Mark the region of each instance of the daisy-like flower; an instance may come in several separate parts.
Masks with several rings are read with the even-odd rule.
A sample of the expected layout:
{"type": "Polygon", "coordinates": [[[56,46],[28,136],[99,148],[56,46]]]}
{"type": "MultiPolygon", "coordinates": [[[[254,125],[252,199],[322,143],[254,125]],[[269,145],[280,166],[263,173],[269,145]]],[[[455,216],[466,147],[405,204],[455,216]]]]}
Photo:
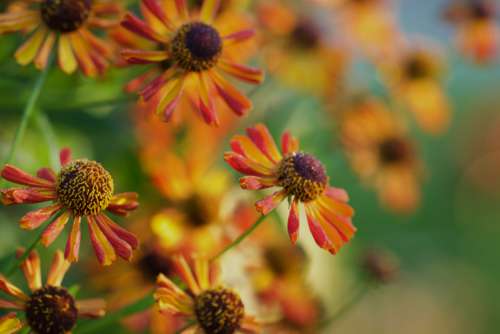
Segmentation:
{"type": "Polygon", "coordinates": [[[351,221],[354,211],[348,204],[348,194],[342,189],[331,187],[324,167],[320,161],[312,155],[299,151],[299,142],[286,131],[283,135],[281,141],[281,154],[267,128],[260,124],[247,130],[248,137],[238,135],[232,138],[231,144],[232,152],[225,152],[224,159],[236,170],[248,176],[240,178],[240,184],[243,189],[254,190],[276,187],[282,188],[256,204],[257,211],[264,215],[268,214],[287,198],[291,201],[291,206],[288,219],[288,232],[293,243],[297,241],[299,230],[299,204],[303,202],[310,230],[318,246],[334,254],[353,237],[356,230],[351,221]]]}
{"type": "Polygon", "coordinates": [[[68,237],[65,250],[65,258],[71,262],[78,261],[81,236],[80,228],[83,216],[87,219],[90,236],[95,253],[101,265],[109,265],[116,260],[117,255],[129,261],[132,256],[132,252],[138,245],[138,240],[134,235],[112,221],[104,212],[105,210],[118,215],[125,216],[130,212],[138,207],[137,193],[124,193],[113,195],[114,183],[111,174],[97,162],[84,159],[71,160],[71,153],[69,149],[63,149],[60,153],[61,170],[57,174],[49,168],[43,168],[38,171],[36,176],[32,176],[18,168],[8,164],[1,170],[1,176],[6,180],[27,187],[21,188],[10,188],[0,190],[2,204],[6,205],[39,203],[52,201],[53,203],[46,207],[32,211],[23,216],[20,221],[21,228],[31,230],[38,228],[47,220],[55,218],[45,229],[41,237],[41,241],[44,246],[49,246],[60,234],[70,219],[73,221],[71,231],[68,237]]]}
{"type": "Polygon", "coordinates": [[[52,48],[57,47],[58,62],[60,67],[64,72],[69,74],[74,72],[80,67],[83,73],[88,76],[95,76],[104,72],[108,64],[107,60],[111,55],[110,45],[91,31],[95,29],[106,29],[118,23],[121,7],[115,2],[107,0],[19,0],[13,2],[7,12],[0,14],[0,34],[16,32],[30,33],[28,40],[16,51],[15,58],[19,64],[26,65],[34,62],[38,69],[46,68],[52,48]]]}
{"type": "Polygon", "coordinates": [[[446,19],[455,25],[458,29],[457,36],[457,44],[464,54],[478,63],[485,63],[496,59],[498,52],[498,48],[500,41],[500,28],[497,22],[498,16],[498,5],[495,1],[485,0],[471,0],[467,1],[452,1],[446,9],[445,14],[446,19]]]}
{"type": "Polygon", "coordinates": [[[175,1],[175,10],[168,10],[172,1],[142,0],[144,10],[145,22],[129,12],[122,23],[123,26],[136,34],[157,44],[156,50],[129,49],[123,50],[122,54],[127,61],[134,64],[164,64],[164,69],[162,74],[153,79],[139,93],[145,101],[157,98],[156,113],[162,116],[165,121],[169,121],[180,102],[187,99],[200,114],[206,123],[212,125],[220,124],[214,105],[214,97],[222,98],[230,109],[240,116],[245,114],[252,106],[252,102],[228,82],[221,72],[252,84],[259,84],[263,79],[263,71],[236,63],[229,51],[234,46],[252,37],[254,33],[248,29],[229,32],[223,31],[223,24],[216,18],[219,4],[219,0],[205,0],[199,12],[189,14],[186,0],[175,1]]]}
{"type": "Polygon", "coordinates": [[[184,291],[164,275],[159,275],[157,282],[158,287],[155,293],[155,297],[161,312],[185,317],[189,321],[193,321],[193,326],[182,333],[210,334],[257,333],[259,328],[254,318],[247,315],[245,311],[245,307],[238,293],[232,289],[219,285],[219,269],[217,264],[201,259],[192,259],[190,264],[186,258],[177,255],[174,260],[176,272],[189,291],[184,291]]]}
{"type": "Polygon", "coordinates": [[[366,98],[354,102],[353,106],[345,112],[341,121],[341,129],[342,141],[348,157],[353,168],[361,177],[363,181],[377,189],[381,202],[392,209],[399,212],[411,212],[418,206],[420,195],[420,181],[421,167],[413,144],[409,138],[402,122],[379,101],[373,98],[366,98]]]}
{"type": "MultiPolygon", "coordinates": [[[[102,317],[105,313],[105,302],[100,299],[93,299],[76,301],[69,291],[61,285],[64,277],[70,266],[69,262],[65,260],[62,252],[58,250],[55,254],[49,271],[45,285],[42,283],[41,262],[37,251],[32,251],[21,266],[29,288],[30,293],[26,294],[0,274],[0,290],[16,299],[0,299],[0,308],[13,310],[24,313],[26,319],[22,321],[22,327],[29,327],[31,333],[42,334],[64,334],[71,333],[79,318],[93,318],[102,317]]],[[[0,333],[14,333],[19,326],[19,321],[9,315],[6,319],[0,320],[0,333]],[[2,331],[5,327],[6,331],[2,331]]]]}
{"type": "Polygon", "coordinates": [[[304,9],[294,8],[284,1],[267,0],[259,2],[257,9],[259,19],[263,28],[262,39],[264,44],[262,53],[264,54],[269,71],[274,73],[281,81],[292,87],[320,96],[333,96],[342,80],[348,64],[348,55],[335,39],[331,37],[332,33],[326,29],[315,15],[314,8],[310,9],[310,13],[304,14],[304,9]]]}
{"type": "Polygon", "coordinates": [[[444,90],[442,80],[445,66],[438,52],[434,52],[431,45],[421,45],[420,47],[407,50],[397,55],[395,60],[381,65],[386,71],[387,79],[392,87],[394,98],[402,103],[414,116],[417,122],[422,129],[429,133],[436,134],[443,132],[447,127],[450,121],[450,109],[448,99],[444,90]]]}

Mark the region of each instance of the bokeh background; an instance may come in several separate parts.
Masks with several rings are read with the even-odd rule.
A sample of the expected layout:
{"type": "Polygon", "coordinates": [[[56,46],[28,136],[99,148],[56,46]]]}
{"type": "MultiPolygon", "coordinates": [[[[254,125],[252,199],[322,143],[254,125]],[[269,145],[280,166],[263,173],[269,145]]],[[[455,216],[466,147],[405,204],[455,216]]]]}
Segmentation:
{"type": "MultiPolygon", "coordinates": [[[[325,301],[327,310],[334,311],[348,295],[357,279],[359,256],[366,248],[379,247],[389,250],[399,257],[402,272],[396,282],[372,291],[324,333],[405,333],[496,334],[500,325],[500,207],[500,62],[478,66],[458,52],[453,44],[454,28],[442,20],[442,9],[449,2],[442,0],[423,1],[401,0],[395,2],[395,12],[402,31],[433,40],[446,54],[445,90],[450,99],[453,112],[450,128],[440,136],[426,135],[414,126],[410,131],[418,144],[425,166],[421,203],[414,213],[402,215],[392,213],[380,205],[375,192],[361,183],[348,164],[340,146],[334,119],[326,116],[325,106],[315,97],[287,87],[271,76],[266,79],[265,88],[252,94],[255,109],[249,119],[243,119],[221,144],[220,152],[229,148],[228,143],[231,134],[257,121],[265,121],[276,138],[286,127],[300,138],[302,148],[316,155],[324,162],[333,183],[349,191],[352,206],[357,210],[354,221],[358,231],[354,240],[335,257],[315,247],[307,231],[301,232],[301,240],[311,261],[308,276],[312,291],[325,301]]],[[[147,217],[149,208],[161,206],[165,201],[151,183],[138,158],[139,147],[134,129],[134,97],[123,93],[122,84],[141,69],[113,69],[100,79],[94,80],[79,75],[65,76],[59,71],[52,71],[38,103],[39,112],[31,120],[21,148],[17,153],[15,163],[30,171],[45,165],[56,167],[58,147],[72,147],[75,157],[88,157],[101,162],[113,174],[119,190],[133,190],[140,194],[142,207],[131,219],[147,217]]],[[[37,72],[31,67],[19,67],[12,58],[20,36],[0,36],[0,157],[5,157],[37,72]]],[[[16,247],[28,244],[36,235],[19,230],[17,222],[26,207],[1,207],[0,212],[0,258],[8,258],[16,247]]],[[[389,96],[371,63],[356,56],[341,87],[353,91],[368,91],[385,100],[389,96]]],[[[69,276],[69,282],[80,282],[83,294],[94,295],[86,265],[79,265],[69,276]]],[[[230,171],[219,153],[217,161],[230,175],[237,194],[237,175],[230,171]]],[[[90,254],[87,242],[83,242],[85,254],[90,254]]],[[[286,218],[286,208],[282,207],[282,219],[286,218]]],[[[62,239],[53,248],[64,245],[62,239]]]]}

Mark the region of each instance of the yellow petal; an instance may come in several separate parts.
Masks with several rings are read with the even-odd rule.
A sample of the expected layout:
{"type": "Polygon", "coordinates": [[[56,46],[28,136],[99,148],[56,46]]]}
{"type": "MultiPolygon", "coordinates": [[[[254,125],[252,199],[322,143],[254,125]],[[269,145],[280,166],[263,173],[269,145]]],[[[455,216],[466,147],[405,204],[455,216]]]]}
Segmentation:
{"type": "Polygon", "coordinates": [[[64,72],[69,74],[73,73],[77,69],[78,65],[71,46],[69,38],[66,34],[62,34],[59,39],[58,52],[58,61],[59,65],[64,72]]]}
{"type": "Polygon", "coordinates": [[[15,57],[18,63],[22,65],[26,65],[33,61],[33,60],[38,53],[40,49],[45,37],[47,33],[47,28],[42,26],[36,30],[33,34],[15,53],[15,57]]]}

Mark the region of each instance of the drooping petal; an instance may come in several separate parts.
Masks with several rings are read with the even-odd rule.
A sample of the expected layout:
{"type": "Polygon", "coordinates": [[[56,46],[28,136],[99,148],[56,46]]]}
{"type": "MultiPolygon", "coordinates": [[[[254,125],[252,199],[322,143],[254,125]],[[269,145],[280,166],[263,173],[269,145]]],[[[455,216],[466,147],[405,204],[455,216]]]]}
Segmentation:
{"type": "Polygon", "coordinates": [[[116,260],[116,254],[114,249],[105,236],[99,228],[93,217],[89,216],[87,218],[90,236],[93,247],[97,258],[101,265],[105,266],[110,265],[116,260]]]}
{"type": "Polygon", "coordinates": [[[76,306],[78,310],[78,315],[85,318],[98,318],[103,317],[106,313],[105,308],[106,310],[106,302],[102,299],[86,299],[82,300],[76,301],[76,306]]]}
{"type": "Polygon", "coordinates": [[[246,82],[254,84],[260,84],[264,79],[264,73],[262,70],[243,65],[230,62],[231,61],[219,60],[218,67],[226,73],[246,82]]]}
{"type": "Polygon", "coordinates": [[[55,286],[56,287],[61,286],[62,280],[63,282],[64,277],[70,266],[70,262],[65,259],[61,250],[57,250],[54,255],[48,274],[47,281],[47,285],[55,286]]]}
{"type": "Polygon", "coordinates": [[[212,96],[209,92],[209,88],[206,76],[206,74],[202,72],[198,73],[199,85],[199,95],[198,108],[202,117],[207,124],[215,126],[218,126],[219,122],[214,105],[212,96]]]}
{"type": "Polygon", "coordinates": [[[25,301],[29,299],[29,297],[17,287],[13,284],[6,278],[1,275],[0,276],[0,290],[11,296],[23,301],[25,301]]]}
{"type": "Polygon", "coordinates": [[[16,51],[15,56],[16,59],[19,64],[24,65],[31,63],[38,53],[47,34],[49,30],[43,25],[41,25],[25,43],[16,51]]]}
{"type": "Polygon", "coordinates": [[[0,318],[0,333],[3,334],[13,334],[17,332],[23,328],[23,325],[19,319],[17,318],[15,313],[10,313],[1,317],[0,318]]]}
{"type": "Polygon", "coordinates": [[[107,224],[106,219],[103,219],[104,215],[97,215],[95,219],[99,228],[115,251],[117,255],[126,260],[130,261],[132,254],[132,247],[128,243],[117,236],[114,232],[107,224]]]}
{"type": "Polygon", "coordinates": [[[121,239],[123,240],[130,245],[132,249],[136,249],[139,245],[139,241],[137,237],[133,234],[117,224],[108,217],[105,215],[101,215],[101,220],[105,222],[110,229],[121,239]]]}
{"type": "Polygon", "coordinates": [[[293,244],[295,244],[298,238],[299,232],[300,222],[299,217],[299,213],[297,205],[297,201],[293,200],[295,201],[292,201],[291,206],[289,213],[288,220],[288,226],[287,226],[290,239],[293,244]]]}
{"type": "Polygon", "coordinates": [[[256,202],[255,204],[257,211],[264,215],[266,215],[277,207],[286,197],[286,193],[284,190],[280,190],[270,195],[263,199],[256,202]]]}
{"type": "Polygon", "coordinates": [[[80,67],[83,73],[87,76],[91,77],[95,77],[99,72],[98,68],[93,60],[88,46],[86,42],[82,37],[78,32],[69,33],[69,39],[73,52],[80,67]]]}
{"type": "Polygon", "coordinates": [[[162,116],[163,120],[166,122],[170,121],[173,114],[183,93],[184,81],[184,76],[179,78],[174,78],[169,81],[166,86],[161,89],[160,94],[161,98],[156,110],[157,114],[162,116]]]}
{"type": "MultiPolygon", "coordinates": [[[[29,287],[31,291],[36,291],[42,287],[42,280],[40,258],[36,251],[31,251],[27,258],[23,262],[21,265],[22,270],[29,287]]],[[[17,257],[21,257],[24,253],[24,249],[20,249],[17,253],[17,257]]]]}
{"type": "Polygon", "coordinates": [[[28,186],[44,188],[51,189],[55,187],[54,183],[41,178],[32,176],[20,169],[14,166],[8,164],[4,166],[1,172],[1,176],[8,181],[19,184],[28,186]]]}
{"type": "Polygon", "coordinates": [[[73,222],[71,231],[68,237],[65,248],[65,257],[67,261],[72,262],[77,262],[79,257],[79,251],[81,240],[81,216],[75,217],[73,222]]]}
{"type": "Polygon", "coordinates": [[[259,190],[268,188],[277,185],[277,181],[276,178],[272,177],[266,177],[248,176],[244,176],[246,177],[241,177],[239,181],[241,188],[247,190],[259,190]]]}
{"type": "Polygon", "coordinates": [[[253,106],[251,101],[215,71],[211,71],[210,76],[220,96],[223,98],[227,105],[233,112],[239,116],[245,115],[253,106]]]}
{"type": "Polygon", "coordinates": [[[310,231],[316,243],[319,247],[327,250],[331,252],[335,252],[336,250],[334,246],[328,237],[324,230],[318,222],[314,215],[309,206],[306,205],[306,215],[310,231]]]}
{"type": "Polygon", "coordinates": [[[128,192],[126,193],[115,194],[112,198],[110,203],[106,209],[107,210],[115,214],[122,216],[126,216],[132,211],[138,208],[139,204],[138,199],[138,194],[134,192],[128,192]]]}
{"type": "Polygon", "coordinates": [[[68,221],[71,215],[70,211],[65,211],[57,218],[51,223],[49,225],[44,231],[41,238],[41,243],[46,247],[52,244],[60,234],[64,228],[68,221]]]}
{"type": "Polygon", "coordinates": [[[61,205],[57,203],[50,206],[29,212],[22,217],[20,221],[20,225],[22,229],[32,230],[37,228],[46,221],[58,211],[61,209],[61,205]]]}

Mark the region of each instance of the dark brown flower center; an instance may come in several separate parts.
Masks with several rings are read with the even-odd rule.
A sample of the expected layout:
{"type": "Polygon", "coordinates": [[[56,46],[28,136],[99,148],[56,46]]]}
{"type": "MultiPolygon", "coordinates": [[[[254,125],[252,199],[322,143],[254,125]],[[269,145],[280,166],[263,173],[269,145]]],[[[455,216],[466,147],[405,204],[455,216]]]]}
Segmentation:
{"type": "Polygon", "coordinates": [[[81,159],[83,160],[76,160],[63,167],[59,174],[56,187],[59,202],[67,209],[71,210],[75,216],[95,215],[106,209],[113,195],[113,179],[109,173],[98,162],[81,159]]]}
{"type": "Polygon", "coordinates": [[[409,57],[406,61],[404,65],[404,69],[407,79],[421,79],[429,77],[432,73],[432,69],[430,68],[429,63],[425,60],[423,56],[415,54],[409,57]]]}
{"type": "Polygon", "coordinates": [[[320,38],[321,33],[319,27],[311,20],[307,18],[303,18],[298,21],[292,33],[292,40],[294,44],[300,48],[305,49],[312,49],[319,44],[320,38]]]}
{"type": "Polygon", "coordinates": [[[212,207],[201,198],[198,196],[192,196],[183,203],[184,212],[187,214],[187,223],[196,228],[206,226],[211,222],[214,215],[214,211],[216,211],[216,208],[212,207]]]}
{"type": "Polygon", "coordinates": [[[50,29],[65,33],[74,31],[83,25],[90,15],[92,0],[44,0],[41,5],[41,15],[44,22],[50,29]]]}
{"type": "Polygon", "coordinates": [[[152,283],[156,282],[157,277],[161,273],[168,276],[172,273],[173,264],[169,257],[163,255],[157,251],[153,250],[149,250],[141,257],[137,263],[138,269],[143,273],[146,280],[152,283]]]}
{"type": "Polygon", "coordinates": [[[69,294],[67,290],[61,287],[46,286],[34,292],[26,304],[26,319],[32,331],[38,334],[64,334],[70,332],[75,325],[78,317],[78,311],[76,307],[74,298],[69,294]]]}
{"type": "Polygon", "coordinates": [[[206,333],[215,334],[233,334],[238,330],[243,319],[245,311],[243,302],[239,296],[231,290],[222,288],[217,288],[204,291],[200,295],[196,296],[195,303],[195,312],[198,323],[206,333]]]}
{"type": "Polygon", "coordinates": [[[470,2],[470,14],[473,18],[478,19],[487,19],[493,17],[495,12],[494,5],[487,1],[481,0],[474,0],[470,2]]]}
{"type": "Polygon", "coordinates": [[[379,155],[380,159],[383,163],[390,164],[394,164],[407,161],[411,158],[412,150],[411,145],[407,141],[402,138],[398,138],[389,138],[383,141],[379,145],[379,155]]]}
{"type": "Polygon", "coordinates": [[[222,40],[217,30],[207,24],[199,22],[191,22],[183,25],[177,32],[171,43],[171,50],[172,56],[176,63],[184,70],[198,72],[210,69],[215,65],[222,51],[222,40]]]}
{"type": "Polygon", "coordinates": [[[283,187],[289,196],[295,196],[299,201],[306,202],[316,199],[321,194],[322,194],[328,182],[328,178],[324,167],[320,161],[310,154],[300,153],[292,153],[284,158],[279,165],[277,173],[279,185],[283,187]]]}

